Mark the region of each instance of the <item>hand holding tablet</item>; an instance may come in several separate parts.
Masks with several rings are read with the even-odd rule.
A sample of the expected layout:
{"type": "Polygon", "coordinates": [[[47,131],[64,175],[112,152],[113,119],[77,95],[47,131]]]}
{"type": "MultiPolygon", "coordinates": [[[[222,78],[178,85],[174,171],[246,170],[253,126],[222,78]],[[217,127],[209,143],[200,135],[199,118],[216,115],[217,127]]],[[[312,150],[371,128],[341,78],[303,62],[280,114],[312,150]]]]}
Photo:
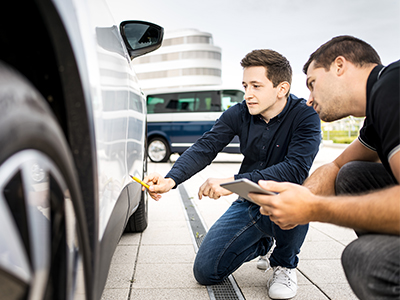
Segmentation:
{"type": "Polygon", "coordinates": [[[254,203],[250,198],[248,195],[250,193],[254,193],[270,195],[276,195],[277,193],[265,190],[262,188],[257,184],[247,179],[243,178],[234,181],[220,184],[220,186],[232,192],[237,194],[241,197],[245,199],[254,203]]]}

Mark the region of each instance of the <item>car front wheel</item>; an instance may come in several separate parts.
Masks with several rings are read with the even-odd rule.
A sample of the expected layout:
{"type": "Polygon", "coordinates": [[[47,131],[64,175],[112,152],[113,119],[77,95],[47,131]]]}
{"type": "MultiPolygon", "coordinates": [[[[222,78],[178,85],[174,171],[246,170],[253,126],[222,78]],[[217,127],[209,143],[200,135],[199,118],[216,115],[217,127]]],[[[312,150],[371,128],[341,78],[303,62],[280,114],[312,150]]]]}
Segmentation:
{"type": "Polygon", "coordinates": [[[88,274],[82,270],[88,270],[88,262],[84,253],[87,253],[87,233],[83,224],[84,212],[72,157],[62,132],[59,126],[41,95],[20,75],[0,61],[0,234],[0,299],[68,299],[85,298],[88,274]]]}

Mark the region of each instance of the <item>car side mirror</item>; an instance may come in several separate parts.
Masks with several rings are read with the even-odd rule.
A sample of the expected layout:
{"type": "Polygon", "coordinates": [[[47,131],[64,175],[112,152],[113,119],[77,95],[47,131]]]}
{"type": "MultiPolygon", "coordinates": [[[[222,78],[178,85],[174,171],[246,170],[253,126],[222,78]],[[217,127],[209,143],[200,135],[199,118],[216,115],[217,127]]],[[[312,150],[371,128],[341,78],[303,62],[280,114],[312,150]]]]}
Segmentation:
{"type": "Polygon", "coordinates": [[[162,43],[164,32],[163,28],[155,24],[147,22],[141,21],[123,21],[120,25],[120,31],[121,35],[129,53],[132,60],[135,58],[158,49],[162,43]]]}

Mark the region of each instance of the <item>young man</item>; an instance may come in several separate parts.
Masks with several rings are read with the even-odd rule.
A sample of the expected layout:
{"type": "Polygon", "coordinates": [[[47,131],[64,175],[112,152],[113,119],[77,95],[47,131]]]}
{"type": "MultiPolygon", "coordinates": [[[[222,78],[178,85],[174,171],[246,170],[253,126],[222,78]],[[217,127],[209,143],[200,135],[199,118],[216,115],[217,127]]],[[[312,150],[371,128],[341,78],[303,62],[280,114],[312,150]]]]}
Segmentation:
{"type": "MultiPolygon", "coordinates": [[[[216,199],[231,192],[220,187],[220,183],[228,182],[241,178],[247,178],[255,182],[264,179],[291,182],[301,184],[307,177],[314,158],[318,151],[320,140],[320,121],[314,110],[306,105],[306,101],[289,94],[292,72],[289,62],[280,54],[271,50],[256,50],[246,55],[241,62],[243,69],[243,86],[245,90],[245,100],[224,112],[210,131],[206,133],[194,145],[181,155],[164,179],[158,174],[151,174],[144,179],[150,186],[149,192],[151,197],[157,200],[161,197],[159,193],[167,192],[209,165],[220,151],[230,142],[235,135],[239,135],[241,151],[244,157],[239,173],[228,178],[209,178],[199,189],[198,195],[200,199],[204,196],[216,199]]],[[[275,241],[276,245],[270,258],[270,263],[275,271],[269,287],[269,297],[276,299],[285,299],[293,297],[297,291],[297,279],[295,269],[298,263],[298,254],[308,229],[308,225],[302,225],[290,230],[282,230],[267,217],[261,215],[259,207],[246,200],[239,198],[210,229],[199,248],[194,265],[194,274],[197,281],[205,285],[217,284],[225,279],[245,262],[267,254],[275,241]]]]}
{"type": "Polygon", "coordinates": [[[327,222],[356,229],[359,238],[347,246],[342,256],[342,263],[348,280],[355,294],[361,299],[399,299],[400,295],[400,118],[400,78],[400,60],[385,67],[381,65],[379,56],[369,44],[350,36],[340,36],[329,41],[313,53],[304,67],[304,71],[307,75],[307,85],[311,93],[307,104],[313,106],[323,121],[333,121],[349,115],[366,118],[358,138],[333,162],[319,168],[305,182],[303,187],[287,183],[280,183],[265,181],[259,183],[263,188],[281,193],[277,196],[269,197],[252,194],[251,198],[261,205],[261,212],[282,228],[287,229],[293,228],[297,224],[305,224],[311,221],[327,222]]]}

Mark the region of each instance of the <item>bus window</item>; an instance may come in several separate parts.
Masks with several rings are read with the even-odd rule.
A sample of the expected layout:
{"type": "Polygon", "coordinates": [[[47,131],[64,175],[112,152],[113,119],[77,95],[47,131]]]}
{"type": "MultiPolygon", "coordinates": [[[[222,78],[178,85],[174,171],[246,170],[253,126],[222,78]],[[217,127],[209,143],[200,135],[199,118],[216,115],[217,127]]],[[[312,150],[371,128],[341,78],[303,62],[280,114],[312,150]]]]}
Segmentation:
{"type": "Polygon", "coordinates": [[[244,100],[244,95],[242,91],[232,90],[223,90],[222,97],[222,111],[224,111],[236,104],[242,102],[243,98],[244,100]]]}
{"type": "Polygon", "coordinates": [[[166,108],[166,103],[164,98],[163,95],[159,95],[161,96],[154,96],[156,97],[150,96],[147,99],[147,113],[151,113],[149,114],[156,113],[160,113],[165,112],[166,108]]]}
{"type": "Polygon", "coordinates": [[[177,93],[154,95],[156,96],[149,95],[147,101],[147,108],[148,114],[159,113],[201,112],[221,112],[221,103],[220,92],[216,91],[210,91],[208,92],[186,93],[177,93]]]}
{"type": "Polygon", "coordinates": [[[218,91],[210,91],[206,92],[197,92],[196,95],[196,112],[209,112],[213,111],[216,112],[220,112],[221,110],[221,105],[220,96],[218,91]]]}
{"type": "Polygon", "coordinates": [[[181,93],[183,94],[178,94],[177,111],[178,112],[191,112],[194,110],[195,100],[195,93],[181,93]]]}

